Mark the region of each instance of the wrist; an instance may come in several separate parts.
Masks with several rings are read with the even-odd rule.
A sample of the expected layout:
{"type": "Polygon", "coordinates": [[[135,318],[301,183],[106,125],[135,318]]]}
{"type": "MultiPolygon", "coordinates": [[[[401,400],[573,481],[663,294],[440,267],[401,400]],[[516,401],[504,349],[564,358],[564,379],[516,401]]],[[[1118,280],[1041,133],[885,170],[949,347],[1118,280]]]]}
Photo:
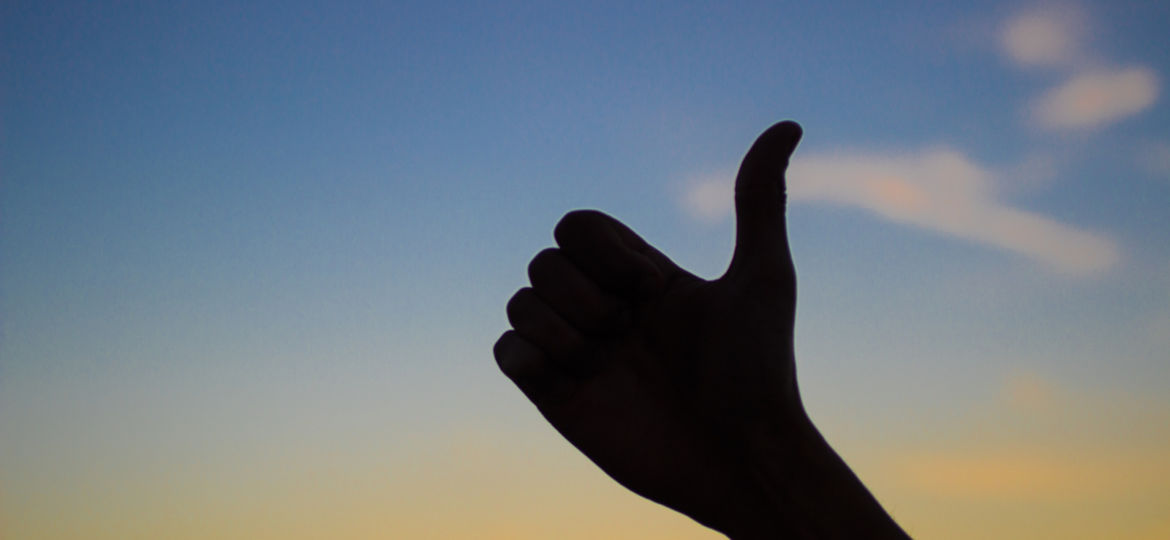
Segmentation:
{"type": "Polygon", "coordinates": [[[908,538],[827,442],[801,407],[797,406],[784,415],[754,427],[745,447],[745,463],[753,491],[759,499],[748,505],[731,521],[723,532],[734,540],[775,539],[781,538],[822,540],[831,539],[879,538],[902,539],[908,538]]]}

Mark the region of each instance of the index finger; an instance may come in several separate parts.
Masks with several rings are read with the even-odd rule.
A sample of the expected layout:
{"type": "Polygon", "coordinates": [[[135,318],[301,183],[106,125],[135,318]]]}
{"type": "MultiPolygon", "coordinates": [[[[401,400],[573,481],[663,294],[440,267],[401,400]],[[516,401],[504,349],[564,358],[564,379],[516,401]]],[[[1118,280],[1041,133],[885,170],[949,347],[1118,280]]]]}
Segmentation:
{"type": "Polygon", "coordinates": [[[554,229],[554,236],[561,249],[585,275],[605,290],[618,295],[631,298],[647,297],[661,290],[664,283],[663,273],[645,252],[647,244],[627,227],[608,215],[595,210],[576,210],[565,215],[554,229]]]}

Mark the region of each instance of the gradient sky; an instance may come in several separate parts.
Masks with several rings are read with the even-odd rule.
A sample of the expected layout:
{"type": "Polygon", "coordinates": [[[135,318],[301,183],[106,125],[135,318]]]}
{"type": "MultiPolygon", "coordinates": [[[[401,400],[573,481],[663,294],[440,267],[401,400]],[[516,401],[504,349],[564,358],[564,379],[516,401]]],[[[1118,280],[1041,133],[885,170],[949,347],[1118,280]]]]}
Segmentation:
{"type": "Polygon", "coordinates": [[[1170,538],[1170,209],[1169,2],[1093,3],[674,3],[250,2],[9,2],[0,7],[0,531],[5,540],[73,538],[717,538],[713,532],[624,491],[558,437],[495,367],[490,346],[507,325],[503,307],[564,211],[593,206],[621,218],[685,267],[716,278],[732,253],[730,181],[739,158],[759,132],[779,119],[796,119],[807,132],[790,169],[790,230],[800,281],[796,356],[806,405],[824,433],[910,533],[925,538],[1170,538]]]}

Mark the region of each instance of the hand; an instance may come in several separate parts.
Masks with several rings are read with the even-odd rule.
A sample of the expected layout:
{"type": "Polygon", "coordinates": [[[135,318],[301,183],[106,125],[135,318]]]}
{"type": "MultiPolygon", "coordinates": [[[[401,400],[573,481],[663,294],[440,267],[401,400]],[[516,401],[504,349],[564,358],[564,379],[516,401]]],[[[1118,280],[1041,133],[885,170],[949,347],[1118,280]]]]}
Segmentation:
{"type": "Polygon", "coordinates": [[[558,247],[541,251],[528,267],[532,287],[519,290],[506,306],[511,326],[494,346],[498,364],[549,421],[568,440],[623,486],[725,533],[744,536],[798,530],[790,509],[778,508],[793,488],[782,484],[802,475],[798,447],[818,438],[803,411],[796,385],[793,349],[796,279],[786,235],[784,171],[802,133],[798,124],[783,121],[764,132],[746,154],[736,180],[736,247],[729,269],[721,278],[708,282],[684,270],[615,219],[596,211],[573,211],[564,217],[554,231],[558,247]],[[762,450],[771,454],[759,465],[762,450]]]}

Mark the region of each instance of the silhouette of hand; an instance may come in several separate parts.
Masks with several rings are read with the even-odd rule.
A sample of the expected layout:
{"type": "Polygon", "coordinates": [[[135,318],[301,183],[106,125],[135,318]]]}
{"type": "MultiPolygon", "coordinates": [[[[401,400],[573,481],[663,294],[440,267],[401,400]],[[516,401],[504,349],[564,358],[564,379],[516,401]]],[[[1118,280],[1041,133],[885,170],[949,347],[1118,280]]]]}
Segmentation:
{"type": "Polygon", "coordinates": [[[759,490],[744,462],[751,450],[743,446],[759,429],[797,429],[803,414],[796,387],[793,352],[796,277],[786,237],[784,171],[802,132],[797,124],[784,121],[763,133],[745,156],[736,180],[737,237],[733,260],[725,275],[714,281],[703,280],[681,268],[618,221],[595,210],[568,213],[554,229],[558,248],[545,249],[533,259],[528,269],[532,287],[519,290],[506,306],[512,327],[494,346],[498,364],[560,433],[617,481],[646,497],[676,509],[715,529],[726,530],[746,511],[745,496],[759,490]]]}
{"type": "Polygon", "coordinates": [[[802,133],[797,123],[781,122],[764,131],[746,154],[736,180],[736,249],[726,274],[710,282],[683,270],[615,219],[596,211],[574,211],[562,218],[554,233],[558,247],[541,251],[529,264],[530,287],[519,290],[507,304],[510,329],[495,343],[495,356],[500,367],[563,436],[623,486],[735,538],[907,538],[818,432],[804,412],[796,384],[793,345],[797,279],[786,236],[784,171],[802,133]]]}

